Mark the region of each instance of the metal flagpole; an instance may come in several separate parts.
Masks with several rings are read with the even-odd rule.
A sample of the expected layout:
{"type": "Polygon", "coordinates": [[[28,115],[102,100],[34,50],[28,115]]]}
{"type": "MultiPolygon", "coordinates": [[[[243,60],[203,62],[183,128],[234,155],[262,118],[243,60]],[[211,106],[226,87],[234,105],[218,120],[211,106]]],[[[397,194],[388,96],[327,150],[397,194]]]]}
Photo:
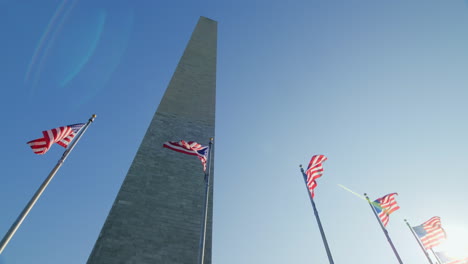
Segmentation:
{"type": "Polygon", "coordinates": [[[434,251],[432,248],[430,249],[434,256],[437,260],[437,261],[439,264],[443,264],[443,262],[442,261],[434,251]]]}
{"type": "Polygon", "coordinates": [[[334,262],[328,244],[322,225],[319,217],[318,212],[316,208],[315,203],[309,190],[307,187],[307,176],[305,173],[303,167],[302,169],[302,165],[300,165],[300,169],[302,173],[306,188],[307,192],[312,204],[314,212],[318,225],[321,235],[327,254],[328,258],[330,264],[334,264],[334,262]]]}
{"type": "Polygon", "coordinates": [[[390,238],[388,232],[382,223],[379,217],[378,216],[376,211],[369,198],[365,192],[364,195],[366,198],[372,210],[380,225],[391,247],[400,264],[404,264],[403,263],[390,238]]]}
{"type": "Polygon", "coordinates": [[[5,235],[0,243],[0,254],[1,254],[13,236],[32,208],[46,188],[59,169],[63,164],[65,160],[69,154],[73,149],[78,142],[81,137],[85,132],[90,124],[93,122],[97,115],[92,115],[92,117],[88,120],[87,124],[83,127],[76,138],[72,143],[69,148],[65,150],[61,158],[56,165],[49,174],[48,176],[39,188],[26,206],[13,224],[5,235]]]}
{"type": "Polygon", "coordinates": [[[410,225],[408,221],[405,218],[404,220],[408,227],[411,231],[413,235],[417,241],[422,250],[427,258],[430,264],[433,264],[432,260],[430,259],[429,255],[421,242],[419,238],[416,234],[413,229],[410,225]]]}
{"type": "Polygon", "coordinates": [[[211,174],[210,176],[211,162],[211,155],[213,142],[213,138],[210,138],[209,146],[208,149],[207,168],[207,172],[205,172],[205,178],[204,176],[205,186],[204,211],[203,213],[202,226],[200,241],[199,254],[199,264],[204,264],[205,260],[206,235],[206,230],[208,218],[209,195],[210,186],[210,182],[211,174]]]}

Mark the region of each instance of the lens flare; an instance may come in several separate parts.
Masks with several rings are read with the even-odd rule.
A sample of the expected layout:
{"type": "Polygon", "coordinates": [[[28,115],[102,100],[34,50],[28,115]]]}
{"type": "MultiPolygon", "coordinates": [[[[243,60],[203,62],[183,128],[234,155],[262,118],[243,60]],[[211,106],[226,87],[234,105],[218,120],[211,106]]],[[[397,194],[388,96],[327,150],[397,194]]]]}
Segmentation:
{"type": "Polygon", "coordinates": [[[64,79],[60,82],[60,86],[62,86],[62,87],[66,85],[79,73],[89,60],[95,51],[100,39],[104,26],[106,18],[106,14],[105,12],[101,12],[98,17],[98,20],[97,25],[95,29],[91,38],[92,39],[90,44],[85,53],[83,56],[81,56],[80,60],[76,65],[64,79]]]}
{"type": "Polygon", "coordinates": [[[42,71],[49,52],[54,43],[57,36],[60,32],[71,11],[72,11],[78,0],[71,0],[73,1],[64,0],[58,6],[46,27],[43,34],[39,40],[32,57],[28,65],[25,75],[24,80],[25,84],[31,84],[32,89],[30,94],[31,98],[34,92],[34,88],[37,84],[40,75],[42,71]]]}
{"type": "Polygon", "coordinates": [[[439,249],[444,251],[449,257],[457,259],[468,257],[468,239],[467,241],[468,233],[468,229],[458,226],[445,225],[444,228],[447,233],[447,240],[442,243],[438,248],[439,249]]]}
{"type": "Polygon", "coordinates": [[[111,78],[126,51],[132,31],[134,20],[133,6],[126,3],[103,5],[97,6],[91,2],[75,0],[64,0],[59,2],[38,40],[31,58],[27,66],[24,78],[25,85],[29,90],[29,99],[34,98],[39,89],[44,89],[49,93],[65,93],[74,98],[68,107],[79,107],[95,97],[98,92],[103,89],[111,78]]]}
{"type": "Polygon", "coordinates": [[[340,184],[337,185],[339,186],[345,190],[364,200],[366,200],[366,198],[359,194],[340,184]]]}
{"type": "MultiPolygon", "coordinates": [[[[359,198],[364,200],[367,201],[367,199],[363,196],[342,185],[340,184],[338,184],[338,186],[349,192],[353,194],[359,198]]],[[[381,205],[378,203],[374,201],[369,202],[374,206],[379,208],[382,209],[381,205]]]]}

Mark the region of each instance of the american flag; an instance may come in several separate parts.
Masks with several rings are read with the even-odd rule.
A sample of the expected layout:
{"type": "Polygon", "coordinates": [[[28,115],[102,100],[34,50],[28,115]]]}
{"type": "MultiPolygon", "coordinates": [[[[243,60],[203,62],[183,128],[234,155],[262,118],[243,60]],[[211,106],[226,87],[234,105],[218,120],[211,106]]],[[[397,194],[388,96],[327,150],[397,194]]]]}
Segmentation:
{"type": "Polygon", "coordinates": [[[468,256],[466,257],[454,257],[450,256],[445,252],[435,252],[435,253],[437,256],[442,262],[441,264],[468,264],[468,256]]]}
{"type": "Polygon", "coordinates": [[[316,180],[317,179],[322,176],[323,172],[323,170],[322,163],[327,160],[327,157],[323,155],[314,155],[311,159],[309,163],[308,167],[305,173],[306,173],[307,177],[307,186],[312,197],[313,199],[314,197],[314,189],[315,189],[317,185],[316,180]]]}
{"type": "Polygon", "coordinates": [[[65,148],[66,148],[80,130],[85,124],[79,123],[80,124],[75,124],[56,128],[48,130],[42,132],[44,137],[27,142],[35,154],[45,154],[49,150],[53,143],[56,143],[65,148]]]}
{"type": "Polygon", "coordinates": [[[441,225],[440,217],[436,216],[431,218],[427,221],[420,225],[412,228],[420,239],[422,243],[426,249],[430,249],[438,245],[443,242],[446,237],[445,232],[441,225]]]}
{"type": "Polygon", "coordinates": [[[201,146],[203,145],[196,143],[198,142],[191,141],[187,142],[183,140],[179,140],[181,141],[173,141],[165,142],[162,146],[171,149],[175,151],[190,155],[193,155],[198,157],[202,163],[204,171],[206,172],[206,166],[208,155],[209,147],[207,146],[201,146]]]}
{"type": "Polygon", "coordinates": [[[385,226],[388,224],[389,220],[389,215],[400,208],[397,203],[394,197],[398,194],[396,193],[391,193],[375,200],[372,204],[376,211],[383,225],[385,226]]]}

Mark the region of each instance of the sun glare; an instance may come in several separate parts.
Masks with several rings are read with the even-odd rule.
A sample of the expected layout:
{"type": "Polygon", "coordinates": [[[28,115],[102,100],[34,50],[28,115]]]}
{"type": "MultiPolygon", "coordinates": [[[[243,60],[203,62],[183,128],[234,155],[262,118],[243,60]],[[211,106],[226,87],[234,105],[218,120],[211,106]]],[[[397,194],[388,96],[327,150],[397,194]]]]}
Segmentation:
{"type": "Polygon", "coordinates": [[[447,234],[447,240],[440,245],[438,249],[445,251],[449,256],[455,258],[459,258],[468,257],[468,231],[466,228],[458,227],[450,226],[452,227],[445,227],[447,234]]]}

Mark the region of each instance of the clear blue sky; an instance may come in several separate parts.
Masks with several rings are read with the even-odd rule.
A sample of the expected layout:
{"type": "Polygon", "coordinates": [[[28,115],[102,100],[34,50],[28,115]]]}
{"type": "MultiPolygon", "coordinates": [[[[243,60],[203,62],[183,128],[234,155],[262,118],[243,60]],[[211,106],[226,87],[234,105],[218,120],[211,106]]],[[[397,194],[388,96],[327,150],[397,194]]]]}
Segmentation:
{"type": "Polygon", "coordinates": [[[405,264],[428,263],[404,223],[405,218],[416,226],[433,216],[440,216],[451,241],[459,246],[468,244],[467,176],[468,172],[468,103],[468,6],[466,1],[406,0],[381,1],[369,0],[249,1],[200,1],[46,0],[40,1],[0,0],[0,73],[3,150],[0,154],[2,173],[0,184],[0,236],[4,234],[60,157],[63,149],[56,144],[45,156],[34,155],[25,142],[41,136],[41,130],[85,121],[94,113],[99,115],[0,257],[1,264],[81,264],[86,262],[116,195],[199,16],[205,16],[218,21],[218,49],[213,264],[241,264],[328,263],[298,165],[307,163],[313,154],[327,155],[324,176],[317,181],[316,201],[336,264],[391,264],[397,262],[365,200],[337,186],[343,185],[360,194],[367,192],[373,199],[397,191],[400,210],[391,215],[388,230],[405,264]]]}

